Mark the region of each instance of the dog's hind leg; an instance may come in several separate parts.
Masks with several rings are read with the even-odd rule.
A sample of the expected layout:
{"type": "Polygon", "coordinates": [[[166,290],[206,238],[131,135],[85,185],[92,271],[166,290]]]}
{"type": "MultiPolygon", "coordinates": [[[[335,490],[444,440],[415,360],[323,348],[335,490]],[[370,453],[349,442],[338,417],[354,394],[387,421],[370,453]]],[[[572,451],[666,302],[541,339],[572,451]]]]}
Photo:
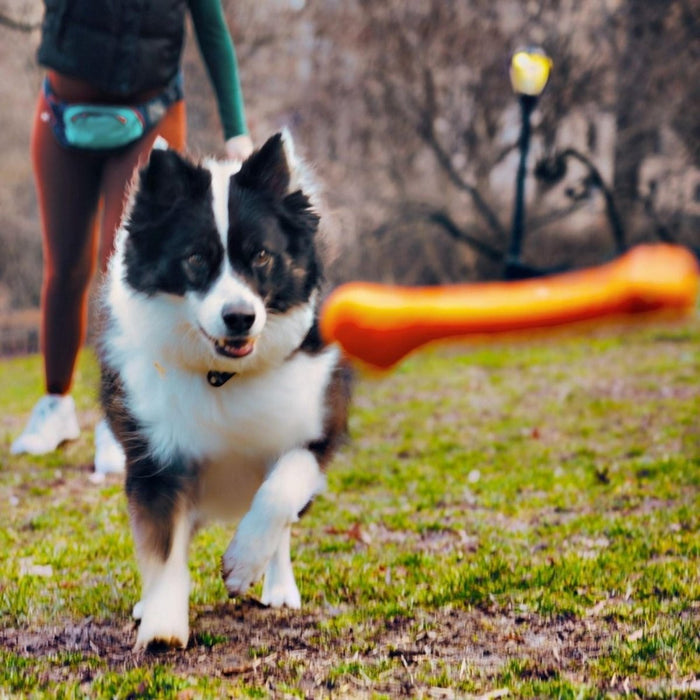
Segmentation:
{"type": "Polygon", "coordinates": [[[190,586],[187,558],[192,529],[192,516],[184,505],[174,508],[168,524],[159,523],[158,539],[154,537],[155,523],[149,518],[149,514],[132,508],[132,526],[142,580],[142,599],[135,607],[133,615],[140,617],[141,622],[138,631],[135,649],[145,648],[152,642],[160,642],[170,646],[186,647],[189,635],[188,611],[190,586]]]}
{"type": "Polygon", "coordinates": [[[267,569],[272,578],[265,588],[272,604],[285,604],[298,608],[300,603],[289,559],[289,538],[291,524],[297,520],[300,513],[325,486],[325,478],[314,455],[308,449],[293,449],[278,460],[255,495],[250,509],[240,522],[237,532],[223,556],[222,569],[226,586],[231,597],[245,592],[251,584],[259,580],[267,569]]]}
{"type": "Polygon", "coordinates": [[[279,545],[272,558],[265,572],[261,601],[265,605],[276,607],[286,606],[298,610],[301,606],[300,594],[296,584],[290,558],[290,549],[291,527],[287,527],[282,535],[279,545]]]}

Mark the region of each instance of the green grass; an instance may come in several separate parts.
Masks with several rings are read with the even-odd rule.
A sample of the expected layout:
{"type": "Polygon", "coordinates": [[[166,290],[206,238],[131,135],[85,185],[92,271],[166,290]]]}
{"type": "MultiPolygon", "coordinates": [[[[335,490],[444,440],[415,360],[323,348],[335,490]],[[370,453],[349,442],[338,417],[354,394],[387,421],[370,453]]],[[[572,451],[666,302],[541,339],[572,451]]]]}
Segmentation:
{"type": "Polygon", "coordinates": [[[696,316],[678,325],[612,328],[520,342],[438,347],[412,356],[390,374],[358,379],[351,418],[351,440],[329,471],[329,490],[294,530],[295,570],[305,606],[301,612],[264,610],[249,601],[227,601],[218,562],[232,532],[219,524],[198,533],[192,548],[191,642],[188,650],[132,655],[134,629],[129,616],[139,585],[120,480],[91,481],[92,427],[98,418],[96,362],[89,351],[82,355],[74,392],[85,430],[80,440],[45,458],[9,457],[9,447],[40,392],[40,365],[37,357],[0,362],[0,697],[322,697],[458,697],[508,691],[510,697],[692,697],[700,687],[700,321],[696,316]]]}

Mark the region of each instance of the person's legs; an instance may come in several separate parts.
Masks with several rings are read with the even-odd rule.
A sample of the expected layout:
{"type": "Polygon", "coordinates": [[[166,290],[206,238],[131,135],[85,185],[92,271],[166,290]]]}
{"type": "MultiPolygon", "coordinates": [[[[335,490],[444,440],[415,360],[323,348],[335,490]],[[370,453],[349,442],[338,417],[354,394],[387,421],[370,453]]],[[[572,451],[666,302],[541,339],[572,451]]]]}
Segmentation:
{"type": "MultiPolygon", "coordinates": [[[[47,395],[36,405],[26,429],[12,445],[12,453],[30,452],[36,454],[52,451],[64,440],[77,438],[79,432],[74,405],[69,395],[77,356],[86,334],[88,293],[99,248],[101,268],[105,267],[123,211],[130,181],[136,168],[144,163],[158,134],[162,134],[173,148],[185,149],[186,115],[183,101],[173,104],[159,126],[131,147],[115,154],[102,154],[64,148],[55,139],[49,121],[49,109],[42,94],[39,98],[33,125],[31,152],[42,223],[44,255],[44,279],[42,289],[42,347],[47,395]],[[100,237],[95,223],[102,193],[100,237]]],[[[108,429],[99,431],[98,452],[113,455],[101,466],[108,471],[116,464],[113,437],[108,429]]]]}
{"type": "Polygon", "coordinates": [[[47,110],[42,94],[39,101],[32,137],[31,152],[43,231],[44,261],[44,275],[42,291],[42,342],[47,392],[53,394],[67,394],[71,387],[76,359],[85,335],[87,316],[87,294],[95,263],[96,253],[95,218],[99,196],[101,160],[91,154],[62,147],[56,140],[45,117],[47,110]]]}
{"type": "Polygon", "coordinates": [[[32,131],[31,154],[42,226],[43,242],[42,329],[41,338],[47,396],[38,403],[26,429],[12,447],[14,453],[29,452],[38,454],[54,450],[63,441],[77,438],[79,431],[72,399],[67,395],[70,390],[77,356],[85,334],[87,315],[87,294],[96,256],[95,215],[99,198],[100,160],[90,154],[62,147],[55,139],[48,119],[49,109],[42,94],[39,98],[32,131]]]}

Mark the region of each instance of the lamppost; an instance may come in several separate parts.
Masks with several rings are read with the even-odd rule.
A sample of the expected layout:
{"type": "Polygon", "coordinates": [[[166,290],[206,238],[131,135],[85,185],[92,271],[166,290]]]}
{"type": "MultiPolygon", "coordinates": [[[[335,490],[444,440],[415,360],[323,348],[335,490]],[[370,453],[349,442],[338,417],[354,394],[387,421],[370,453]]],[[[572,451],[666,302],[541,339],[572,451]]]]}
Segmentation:
{"type": "Polygon", "coordinates": [[[531,132],[531,115],[548,81],[552,65],[552,61],[540,47],[529,47],[516,51],[511,58],[510,77],[512,88],[518,97],[521,111],[521,130],[519,140],[520,159],[516,177],[516,187],[510,243],[505,262],[504,276],[511,279],[530,276],[535,272],[520,261],[524,232],[525,210],[525,192],[526,168],[531,132]]]}

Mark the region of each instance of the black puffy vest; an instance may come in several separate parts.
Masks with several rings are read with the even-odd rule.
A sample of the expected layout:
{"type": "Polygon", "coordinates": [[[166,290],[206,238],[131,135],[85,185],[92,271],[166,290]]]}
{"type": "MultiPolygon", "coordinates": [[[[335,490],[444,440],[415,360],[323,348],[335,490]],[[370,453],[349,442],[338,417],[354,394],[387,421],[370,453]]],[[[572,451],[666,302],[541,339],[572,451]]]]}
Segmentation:
{"type": "Polygon", "coordinates": [[[38,56],[39,64],[69,76],[85,80],[95,87],[114,94],[125,95],[165,86],[178,70],[184,41],[186,0],[45,0],[45,10],[38,56]]]}

